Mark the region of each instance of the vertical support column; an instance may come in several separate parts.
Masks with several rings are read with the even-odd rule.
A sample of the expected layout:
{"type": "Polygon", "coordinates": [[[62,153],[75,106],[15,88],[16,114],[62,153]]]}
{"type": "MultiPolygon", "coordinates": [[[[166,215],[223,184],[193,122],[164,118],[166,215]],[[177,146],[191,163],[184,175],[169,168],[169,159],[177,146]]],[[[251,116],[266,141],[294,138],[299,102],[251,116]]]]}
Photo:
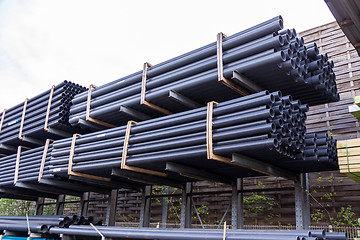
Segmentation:
{"type": "Polygon", "coordinates": [[[118,189],[114,189],[110,192],[107,206],[106,219],[106,226],[115,226],[116,220],[116,214],[118,199],[119,190],[118,189]]]}
{"type": "Polygon", "coordinates": [[[41,215],[43,214],[43,210],[45,198],[39,197],[36,202],[35,211],[34,215],[41,215]]]}
{"type": "Polygon", "coordinates": [[[88,206],[90,194],[89,192],[84,192],[80,200],[79,213],[80,216],[86,216],[88,211],[88,206]]]}
{"type": "Polygon", "coordinates": [[[186,187],[185,188],[182,192],[182,196],[181,215],[180,228],[191,228],[191,224],[192,206],[192,201],[191,197],[192,189],[192,183],[186,183],[186,187]]]}
{"type": "Polygon", "coordinates": [[[295,200],[296,222],[296,229],[299,230],[305,230],[309,229],[310,225],[310,202],[308,193],[309,191],[308,174],[306,173],[302,173],[297,176],[297,180],[295,182],[295,200]]]}
{"type": "MultiPolygon", "coordinates": [[[[162,223],[161,228],[166,228],[167,224],[167,219],[168,203],[168,199],[167,197],[163,197],[162,202],[162,221],[161,221],[162,223]]],[[[164,190],[163,192],[164,194],[168,194],[169,190],[167,186],[164,186],[164,190]]]]}
{"type": "Polygon", "coordinates": [[[143,191],[141,206],[140,217],[140,222],[139,227],[148,227],[150,226],[151,208],[151,198],[152,186],[146,186],[143,191]]]}
{"type": "Polygon", "coordinates": [[[65,195],[59,195],[57,200],[55,208],[55,213],[53,214],[58,215],[62,215],[64,211],[65,199],[65,195]]]}
{"type": "Polygon", "coordinates": [[[239,178],[233,183],[232,188],[232,229],[243,229],[244,223],[244,212],[243,191],[243,178],[239,178]]]}

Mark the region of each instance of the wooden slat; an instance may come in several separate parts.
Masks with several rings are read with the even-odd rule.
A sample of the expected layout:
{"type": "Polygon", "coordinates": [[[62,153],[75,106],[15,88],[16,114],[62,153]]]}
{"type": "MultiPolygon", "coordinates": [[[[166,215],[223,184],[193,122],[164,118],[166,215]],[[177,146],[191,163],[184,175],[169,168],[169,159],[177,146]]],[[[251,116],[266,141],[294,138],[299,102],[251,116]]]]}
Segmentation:
{"type": "Polygon", "coordinates": [[[359,147],[360,149],[360,138],[356,139],[352,139],[344,141],[337,141],[337,148],[340,149],[348,148],[359,147]]]}
{"type": "Polygon", "coordinates": [[[360,148],[348,148],[346,149],[340,149],[336,150],[338,151],[338,157],[355,156],[359,156],[360,154],[360,148]]]}

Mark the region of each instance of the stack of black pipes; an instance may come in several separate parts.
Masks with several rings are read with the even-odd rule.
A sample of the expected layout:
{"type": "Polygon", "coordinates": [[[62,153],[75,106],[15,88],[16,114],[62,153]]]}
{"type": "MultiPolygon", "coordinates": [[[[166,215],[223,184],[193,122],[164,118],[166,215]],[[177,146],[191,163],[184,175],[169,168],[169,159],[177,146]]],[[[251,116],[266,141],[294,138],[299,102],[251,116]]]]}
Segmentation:
{"type": "Polygon", "coordinates": [[[68,81],[64,81],[55,86],[52,93],[50,89],[38,95],[27,100],[26,106],[24,107],[24,103],[15,106],[5,111],[0,115],[5,117],[1,126],[0,141],[2,144],[15,145],[25,145],[33,147],[35,145],[25,141],[19,141],[19,137],[27,137],[42,140],[49,138],[57,139],[62,136],[59,136],[51,133],[44,130],[50,94],[52,98],[47,124],[48,128],[52,128],[68,132],[74,132],[74,128],[71,127],[69,123],[69,110],[71,105],[71,101],[75,95],[86,90],[87,89],[79,85],[68,81]],[[21,126],[24,108],[25,112],[22,130],[21,126]]]}
{"type": "Polygon", "coordinates": [[[290,30],[286,29],[279,32],[280,35],[284,37],[289,37],[289,45],[287,46],[278,48],[277,50],[285,52],[287,61],[278,65],[280,68],[287,71],[287,75],[283,75],[280,79],[278,74],[271,68],[264,69],[260,74],[256,70],[248,72],[245,75],[251,79],[256,79],[257,82],[266,89],[279,89],[285,94],[290,94],[296,99],[298,99],[311,105],[315,105],[327,102],[338,101],[340,100],[335,81],[336,77],[333,71],[334,64],[333,61],[329,61],[327,54],[320,54],[316,43],[305,45],[303,38],[297,36],[295,29],[290,30]]]}
{"type": "MultiPolygon", "coordinates": [[[[224,230],[218,230],[180,229],[163,229],[131,228],[109,227],[98,227],[97,230],[105,237],[113,239],[147,239],[186,240],[202,240],[206,239],[211,240],[223,239],[225,233],[226,239],[237,240],[259,240],[268,239],[291,240],[323,240],[327,239],[340,240],[347,240],[348,238],[346,233],[338,233],[326,232],[318,230],[297,230],[293,231],[289,230],[226,230],[224,234],[224,230]]],[[[100,234],[93,228],[85,226],[72,226],[69,228],[51,228],[49,232],[52,234],[61,234],[81,236],[94,237],[100,236],[100,234]]]]}
{"type": "MultiPolygon", "coordinates": [[[[213,129],[214,153],[223,156],[231,158],[231,153],[238,153],[281,166],[287,161],[295,160],[300,155],[304,160],[305,138],[305,122],[308,106],[304,105],[288,96],[283,97],[280,91],[271,93],[265,91],[214,105],[213,116],[213,129]]],[[[221,164],[207,159],[206,140],[206,124],[207,106],[197,109],[132,124],[127,152],[126,163],[130,165],[160,171],[164,171],[167,160],[203,169],[207,168],[219,173],[234,177],[247,173],[239,170],[235,167],[230,171],[228,165],[222,173],[221,164]]],[[[72,169],[79,172],[92,173],[108,176],[113,167],[120,167],[125,134],[126,126],[115,128],[78,136],[75,143],[72,169]]],[[[72,139],[68,138],[54,142],[49,165],[55,174],[67,174],[69,157],[72,139]]],[[[312,168],[308,166],[303,172],[311,172],[312,168]]]]}
{"type": "Polygon", "coordinates": [[[63,228],[67,228],[71,225],[88,225],[91,223],[96,226],[100,226],[102,225],[101,221],[94,221],[93,217],[87,217],[75,215],[37,215],[33,216],[0,216],[0,230],[15,231],[23,232],[27,232],[30,227],[30,232],[43,233],[48,233],[48,230],[53,227],[63,228]]]}
{"type": "MultiPolygon", "coordinates": [[[[1,171],[0,186],[10,186],[18,182],[34,182],[38,181],[42,158],[45,146],[46,145],[29,150],[22,147],[18,153],[7,156],[1,159],[2,166],[1,171]],[[18,159],[18,165],[16,162],[18,159]],[[17,171],[15,169],[17,165],[17,171]]],[[[49,161],[51,156],[52,143],[50,143],[47,151],[46,160],[49,161]]]]}
{"type": "MultiPolygon", "coordinates": [[[[14,183],[15,178],[16,158],[16,154],[13,154],[8,156],[0,158],[1,164],[0,186],[12,186],[14,183]]],[[[34,169],[32,169],[32,171],[37,171],[34,169]]]]}
{"type": "Polygon", "coordinates": [[[305,146],[303,154],[298,154],[295,160],[289,161],[283,164],[287,167],[291,169],[297,169],[302,172],[309,168],[312,168],[314,172],[323,171],[327,171],[338,170],[338,158],[337,153],[336,140],[331,136],[325,133],[317,134],[311,133],[313,134],[305,134],[305,146]]]}
{"type": "MultiPolygon", "coordinates": [[[[283,90],[285,94],[293,95],[297,99],[310,105],[340,100],[335,83],[335,76],[332,70],[333,64],[327,60],[326,55],[319,55],[316,45],[304,46],[302,38],[296,37],[296,32],[288,30],[279,32],[282,28],[282,17],[277,17],[246,30],[223,39],[223,50],[224,76],[229,80],[232,76],[234,71],[241,73],[264,89],[272,91],[283,90]]],[[[174,91],[204,106],[209,101],[223,102],[241,95],[218,81],[217,46],[216,42],[148,68],[146,76],[146,101],[168,110],[173,113],[184,111],[188,108],[169,98],[169,91],[174,91]]],[[[143,72],[141,71],[91,90],[90,117],[116,125],[125,124],[127,120],[143,120],[119,113],[120,107],[128,107],[145,114],[148,118],[157,117],[162,113],[140,104],[143,72]]],[[[85,119],[88,96],[86,92],[74,97],[69,121],[73,125],[79,124],[80,119],[85,119]]]]}

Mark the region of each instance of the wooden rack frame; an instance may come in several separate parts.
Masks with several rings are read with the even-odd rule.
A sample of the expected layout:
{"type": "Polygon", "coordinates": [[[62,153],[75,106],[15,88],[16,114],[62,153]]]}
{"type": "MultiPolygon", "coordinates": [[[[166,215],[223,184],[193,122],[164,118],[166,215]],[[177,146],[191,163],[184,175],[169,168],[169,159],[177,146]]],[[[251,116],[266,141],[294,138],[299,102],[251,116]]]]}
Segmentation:
{"type": "Polygon", "coordinates": [[[168,110],[154,104],[150,103],[147,101],[146,100],[146,90],[147,72],[147,68],[152,66],[150,63],[146,62],[145,62],[143,66],[142,80],[141,91],[141,95],[140,104],[145,105],[155,110],[164,114],[169,115],[173,113],[168,110]]]}
{"type": "Polygon", "coordinates": [[[116,127],[115,125],[108,123],[105,122],[94,118],[90,117],[91,103],[92,93],[92,89],[97,88],[97,86],[92,84],[89,87],[88,92],[86,108],[86,115],[85,120],[91,122],[95,123],[99,125],[101,125],[105,127],[112,128],[116,127]]]}
{"type": "Polygon", "coordinates": [[[5,116],[6,110],[8,109],[4,109],[2,113],[0,124],[0,134],[1,132],[1,131],[3,124],[5,116]]]}
{"type": "Polygon", "coordinates": [[[39,172],[38,181],[39,183],[41,179],[42,178],[45,165],[46,158],[48,150],[48,149],[50,142],[51,142],[55,141],[51,139],[47,139],[44,147],[41,163],[39,172]]]}
{"type": "Polygon", "coordinates": [[[44,129],[46,131],[50,130],[48,128],[48,123],[50,112],[52,102],[53,94],[55,86],[54,84],[51,88],[49,96],[48,104],[47,109],[45,120],[44,129]]]}
{"type": "Polygon", "coordinates": [[[91,179],[108,182],[111,182],[111,178],[102,177],[89,174],[82,173],[78,172],[72,170],[74,153],[75,151],[76,138],[82,134],[73,134],[70,150],[68,165],[68,175],[71,175],[86,178],[91,179]]]}
{"type": "Polygon", "coordinates": [[[127,165],[126,163],[127,153],[130,135],[131,129],[132,124],[137,122],[133,121],[128,121],[125,135],[124,139],[124,143],[123,147],[121,165],[121,169],[128,170],[136,172],[148,174],[162,177],[166,177],[167,175],[166,173],[160,172],[142,168],[131,166],[127,165]]]}
{"type": "Polygon", "coordinates": [[[228,87],[239,93],[244,96],[247,95],[249,95],[249,92],[240,87],[230,80],[226,78],[225,78],[224,74],[223,59],[223,38],[226,38],[227,36],[221,32],[217,34],[217,63],[218,77],[218,81],[222,83],[228,87]]]}
{"type": "Polygon", "coordinates": [[[23,126],[25,118],[26,110],[28,99],[27,97],[24,102],[22,116],[20,126],[18,138],[21,140],[23,140],[24,137],[22,135],[23,126]]]}
{"type": "Polygon", "coordinates": [[[18,146],[16,160],[15,170],[14,179],[14,186],[17,183],[18,179],[18,175],[19,171],[20,163],[21,152],[22,148],[29,149],[31,149],[23,146],[18,146]]]}
{"type": "Polygon", "coordinates": [[[208,102],[207,107],[206,130],[206,138],[207,154],[207,158],[210,159],[231,164],[231,159],[226,157],[221,156],[214,154],[213,147],[213,137],[212,130],[213,120],[212,122],[213,116],[213,110],[214,104],[217,104],[217,102],[211,101],[212,102],[208,102]]]}

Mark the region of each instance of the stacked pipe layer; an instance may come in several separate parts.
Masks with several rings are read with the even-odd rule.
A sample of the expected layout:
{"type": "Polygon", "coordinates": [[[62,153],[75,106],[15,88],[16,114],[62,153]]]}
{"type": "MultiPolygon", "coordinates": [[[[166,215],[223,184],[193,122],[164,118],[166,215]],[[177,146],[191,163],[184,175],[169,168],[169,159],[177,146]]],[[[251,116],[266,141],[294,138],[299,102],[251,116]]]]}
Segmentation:
{"type": "MultiPolygon", "coordinates": [[[[186,239],[190,240],[219,239],[246,240],[274,239],[285,240],[314,240],[316,239],[321,240],[328,239],[347,240],[348,238],[346,233],[330,233],[318,230],[312,231],[313,230],[305,231],[307,230],[296,231],[289,230],[285,231],[275,230],[267,230],[263,231],[259,230],[226,230],[225,232],[222,230],[210,230],[188,229],[165,229],[135,228],[105,227],[98,227],[97,229],[104,237],[114,239],[153,239],[182,240],[186,239]]],[[[82,226],[80,227],[76,226],[72,226],[69,228],[51,228],[49,232],[52,234],[59,234],[94,237],[98,237],[100,235],[94,228],[82,226]]]]}
{"type": "Polygon", "coordinates": [[[21,232],[28,232],[28,223],[30,228],[30,232],[37,233],[48,233],[49,229],[53,227],[63,228],[67,228],[71,225],[88,225],[91,223],[98,226],[101,225],[101,221],[94,222],[93,217],[86,217],[75,215],[37,215],[35,216],[0,216],[0,230],[14,231],[21,232]]]}
{"type": "Polygon", "coordinates": [[[279,64],[280,68],[288,72],[286,75],[279,76],[273,69],[268,68],[260,73],[256,71],[251,71],[245,74],[246,76],[260,84],[265,89],[279,89],[285,94],[291,94],[294,98],[299,99],[303,102],[313,105],[330,102],[339,101],[340,97],[337,90],[335,74],[333,70],[334,66],[334,62],[328,59],[327,54],[320,54],[316,43],[305,45],[302,37],[297,36],[295,29],[287,29],[279,32],[279,35],[285,38],[289,37],[290,38],[288,46],[277,48],[278,51],[285,50],[286,62],[279,64]],[[321,97],[315,96],[319,93],[321,97]]]}
{"type": "Polygon", "coordinates": [[[0,186],[9,186],[13,185],[17,182],[36,182],[39,176],[39,172],[44,170],[41,170],[41,164],[44,150],[45,146],[48,149],[47,152],[46,158],[49,162],[51,154],[52,144],[51,142],[48,147],[46,145],[29,150],[23,147],[19,147],[17,153],[1,158],[0,161],[2,165],[2,171],[0,181],[0,186]]]}
{"type": "Polygon", "coordinates": [[[339,169],[339,165],[337,153],[336,140],[331,136],[325,133],[320,134],[305,134],[305,147],[304,152],[305,158],[302,156],[297,156],[296,160],[287,162],[286,164],[300,169],[306,169],[310,167],[314,169],[314,172],[319,171],[331,171],[339,169]]]}
{"type": "Polygon", "coordinates": [[[71,127],[68,121],[71,101],[75,95],[86,90],[87,89],[76,84],[68,81],[64,81],[48,90],[36,96],[29,99],[24,102],[4,111],[1,115],[3,119],[2,122],[0,136],[0,141],[2,144],[13,145],[25,145],[33,147],[38,142],[26,141],[24,139],[34,139],[43,140],[47,138],[57,139],[64,136],[65,132],[70,133],[74,132],[74,128],[71,127]],[[20,141],[22,139],[25,141],[20,141]]]}
{"type": "MultiPolygon", "coordinates": [[[[200,169],[207,169],[213,172],[231,177],[237,177],[254,176],[254,172],[226,163],[207,159],[207,146],[213,149],[214,154],[230,158],[233,153],[238,153],[281,166],[287,161],[294,160],[300,154],[304,159],[305,135],[305,122],[308,106],[292,100],[291,96],[283,96],[279,91],[271,94],[266,91],[235,99],[214,105],[211,119],[213,148],[207,145],[207,123],[209,123],[209,106],[171,115],[132,124],[131,126],[125,164],[132,166],[163,172],[168,161],[200,169]]],[[[123,158],[123,150],[125,135],[130,125],[83,135],[77,137],[74,143],[72,138],[54,141],[51,155],[50,166],[55,174],[64,175],[68,173],[70,149],[74,149],[72,161],[72,170],[80,172],[104,176],[109,176],[113,167],[120,167],[123,158]]],[[[309,166],[302,172],[312,172],[313,168],[309,166]]],[[[293,171],[299,170],[289,167],[293,171]]]]}
{"type": "Polygon", "coordinates": [[[303,102],[311,105],[339,100],[335,82],[335,76],[332,70],[333,62],[329,61],[325,55],[319,55],[316,45],[304,46],[302,38],[295,37],[297,32],[288,30],[277,32],[283,28],[282,18],[279,16],[223,39],[222,44],[223,51],[222,55],[217,52],[217,42],[213,43],[187,53],[130,75],[93,89],[89,98],[87,93],[82,93],[75,96],[70,111],[70,124],[75,125],[80,124],[81,120],[86,119],[86,112],[93,119],[119,126],[130,120],[143,120],[161,116],[165,113],[175,113],[190,109],[192,107],[203,106],[209,101],[221,102],[254,92],[260,88],[272,91],[282,90],[287,94],[292,95],[303,102]],[[244,86],[233,78],[234,72],[242,74],[259,86],[254,88],[249,85],[244,86]],[[236,90],[218,79],[220,70],[231,86],[235,85],[236,90]],[[224,62],[222,69],[219,63],[224,62]],[[152,105],[162,108],[157,108],[152,105]]]}
{"type": "MultiPolygon", "coordinates": [[[[0,182],[0,186],[10,186],[14,185],[15,178],[16,160],[17,154],[13,154],[8,156],[0,158],[1,165],[1,169],[2,169],[1,173],[0,182]]],[[[33,169],[34,172],[37,172],[37,170],[33,169]]]]}

